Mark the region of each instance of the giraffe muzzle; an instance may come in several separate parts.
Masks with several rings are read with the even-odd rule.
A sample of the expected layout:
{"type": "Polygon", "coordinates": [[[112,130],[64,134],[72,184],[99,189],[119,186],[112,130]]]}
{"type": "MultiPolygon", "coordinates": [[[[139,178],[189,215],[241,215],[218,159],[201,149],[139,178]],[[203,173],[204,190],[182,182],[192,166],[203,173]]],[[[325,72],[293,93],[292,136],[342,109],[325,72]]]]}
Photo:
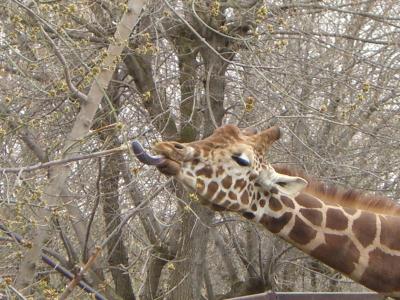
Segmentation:
{"type": "Polygon", "coordinates": [[[146,152],[146,151],[138,141],[133,141],[131,145],[133,151],[138,160],[144,164],[149,165],[159,166],[163,165],[166,161],[165,157],[161,155],[154,156],[146,152]]]}

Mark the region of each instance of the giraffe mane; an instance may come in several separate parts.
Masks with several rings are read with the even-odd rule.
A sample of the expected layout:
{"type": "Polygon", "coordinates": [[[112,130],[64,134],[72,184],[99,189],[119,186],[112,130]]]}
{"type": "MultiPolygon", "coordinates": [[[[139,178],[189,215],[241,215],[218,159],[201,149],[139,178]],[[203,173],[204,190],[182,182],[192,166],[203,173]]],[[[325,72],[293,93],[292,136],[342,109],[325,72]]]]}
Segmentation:
{"type": "Polygon", "coordinates": [[[326,203],[329,203],[339,205],[343,207],[355,208],[380,214],[400,216],[400,205],[385,196],[370,195],[358,190],[345,188],[338,185],[326,183],[318,180],[317,179],[306,174],[302,171],[285,165],[273,165],[274,169],[279,173],[291,176],[297,176],[307,180],[308,184],[303,192],[318,198],[326,203]]]}

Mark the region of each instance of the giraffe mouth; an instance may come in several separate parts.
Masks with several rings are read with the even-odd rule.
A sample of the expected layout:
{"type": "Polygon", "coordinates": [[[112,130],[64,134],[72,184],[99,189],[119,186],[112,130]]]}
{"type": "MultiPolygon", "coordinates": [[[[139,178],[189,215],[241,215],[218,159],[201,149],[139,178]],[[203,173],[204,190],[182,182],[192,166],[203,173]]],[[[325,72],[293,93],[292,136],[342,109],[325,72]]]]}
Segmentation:
{"type": "Polygon", "coordinates": [[[179,174],[181,167],[182,158],[176,148],[174,147],[175,143],[167,142],[159,142],[153,146],[153,151],[163,158],[163,162],[161,164],[157,165],[157,169],[163,174],[171,176],[175,176],[179,174]]]}
{"type": "Polygon", "coordinates": [[[155,150],[159,155],[155,156],[148,153],[142,146],[138,141],[133,141],[131,145],[133,151],[138,160],[143,163],[147,165],[153,165],[157,167],[159,171],[166,175],[174,176],[178,174],[180,170],[180,163],[170,157],[170,155],[161,149],[157,149],[160,147],[156,147],[155,150]]]}

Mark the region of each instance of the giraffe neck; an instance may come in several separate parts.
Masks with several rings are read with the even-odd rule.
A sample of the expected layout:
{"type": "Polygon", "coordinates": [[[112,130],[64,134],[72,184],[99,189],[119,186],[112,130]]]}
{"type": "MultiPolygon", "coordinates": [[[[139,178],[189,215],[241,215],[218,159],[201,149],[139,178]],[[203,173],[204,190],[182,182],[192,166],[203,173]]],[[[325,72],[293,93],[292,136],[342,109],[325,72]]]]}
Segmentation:
{"type": "Polygon", "coordinates": [[[273,233],[278,235],[301,250],[335,269],[356,281],[374,290],[394,296],[400,296],[400,268],[394,267],[400,265],[400,216],[378,214],[364,210],[353,208],[348,208],[325,202],[313,196],[303,193],[294,198],[283,195],[279,195],[277,190],[272,190],[271,194],[258,201],[259,209],[251,214],[243,211],[244,216],[260,223],[273,233]]]}

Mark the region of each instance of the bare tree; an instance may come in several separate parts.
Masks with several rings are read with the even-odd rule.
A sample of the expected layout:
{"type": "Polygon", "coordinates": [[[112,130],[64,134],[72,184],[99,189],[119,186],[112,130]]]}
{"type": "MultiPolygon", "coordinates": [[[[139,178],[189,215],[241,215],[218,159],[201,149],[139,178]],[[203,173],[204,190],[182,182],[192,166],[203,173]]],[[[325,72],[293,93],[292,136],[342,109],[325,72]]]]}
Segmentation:
{"type": "MultiPolygon", "coordinates": [[[[47,2],[25,2],[14,0],[0,5],[0,150],[0,220],[3,225],[22,236],[27,243],[17,244],[8,236],[0,236],[1,277],[6,279],[5,291],[27,295],[54,297],[60,294],[67,282],[39,261],[43,251],[70,272],[76,264],[84,266],[97,245],[103,245],[104,249],[81,279],[110,299],[132,299],[135,295],[143,299],[221,299],[267,290],[362,290],[360,286],[350,282],[299,253],[286,244],[243,220],[228,214],[214,213],[203,207],[196,196],[185,191],[178,183],[169,181],[155,170],[141,164],[127,152],[130,140],[139,139],[149,148],[158,140],[193,141],[208,135],[221,124],[228,123],[264,128],[272,124],[280,124],[285,135],[269,156],[269,161],[294,165],[323,180],[385,194],[394,198],[399,197],[399,47],[400,5],[395,1],[233,1],[149,1],[145,6],[143,1],[47,2]]],[[[84,297],[79,289],[73,288],[72,297],[84,297]]]]}

